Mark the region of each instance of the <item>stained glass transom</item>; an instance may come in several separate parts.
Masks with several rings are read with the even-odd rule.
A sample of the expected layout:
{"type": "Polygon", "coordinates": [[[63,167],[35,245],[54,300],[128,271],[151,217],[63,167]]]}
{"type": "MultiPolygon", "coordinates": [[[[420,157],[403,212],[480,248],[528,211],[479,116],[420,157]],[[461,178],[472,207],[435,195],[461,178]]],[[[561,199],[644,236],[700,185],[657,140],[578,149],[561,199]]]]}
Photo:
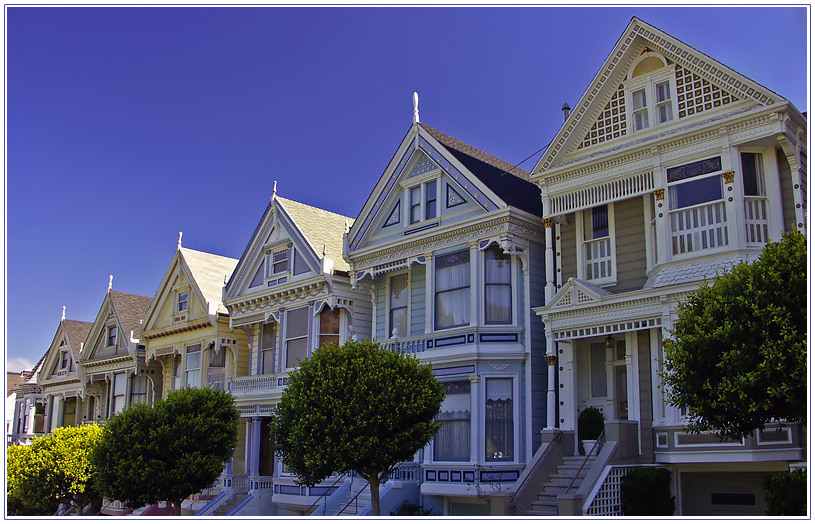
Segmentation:
{"type": "Polygon", "coordinates": [[[418,159],[409,173],[408,178],[419,175],[437,169],[437,164],[426,155],[421,155],[418,159]]]}
{"type": "Polygon", "coordinates": [[[677,67],[676,74],[678,116],[681,118],[725,105],[738,100],[738,98],[703,79],[692,72],[681,67],[677,67]]]}
{"type": "Polygon", "coordinates": [[[607,105],[578,148],[588,147],[626,134],[625,97],[622,83],[607,105]]]}
{"type": "Polygon", "coordinates": [[[452,187],[448,185],[447,188],[447,207],[450,208],[464,203],[465,199],[458,194],[452,187]]]}

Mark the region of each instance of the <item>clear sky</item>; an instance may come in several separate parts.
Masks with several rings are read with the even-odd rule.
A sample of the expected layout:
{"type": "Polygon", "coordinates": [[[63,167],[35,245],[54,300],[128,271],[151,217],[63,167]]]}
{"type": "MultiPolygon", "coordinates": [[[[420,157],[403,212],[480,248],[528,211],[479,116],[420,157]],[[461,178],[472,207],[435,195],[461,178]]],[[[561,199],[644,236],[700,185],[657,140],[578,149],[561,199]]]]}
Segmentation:
{"type": "MultiPolygon", "coordinates": [[[[49,347],[65,304],[68,318],[93,322],[104,297],[110,273],[116,290],[153,296],[174,253],[179,229],[186,247],[239,258],[270,197],[274,179],[282,196],[355,217],[411,124],[413,91],[419,91],[421,121],[514,164],[546,145],[560,127],[564,100],[574,106],[633,16],[641,18],[791,100],[802,112],[808,109],[807,31],[810,13],[804,8],[709,7],[440,8],[143,8],[7,7],[6,264],[6,344],[8,369],[16,371],[37,361],[49,347]]],[[[539,154],[522,166],[530,170],[539,154]]]]}

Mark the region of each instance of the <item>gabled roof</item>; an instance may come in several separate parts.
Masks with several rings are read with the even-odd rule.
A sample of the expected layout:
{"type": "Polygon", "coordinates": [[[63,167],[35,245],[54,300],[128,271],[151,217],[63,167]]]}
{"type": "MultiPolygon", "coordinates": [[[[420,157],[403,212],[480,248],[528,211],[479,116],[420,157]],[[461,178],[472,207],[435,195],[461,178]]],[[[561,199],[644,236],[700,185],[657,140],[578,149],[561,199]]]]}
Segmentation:
{"type": "Polygon", "coordinates": [[[275,195],[275,199],[296,225],[318,257],[322,256],[324,245],[327,252],[327,256],[333,260],[335,270],[346,271],[350,270],[348,264],[343,258],[343,237],[347,223],[349,227],[354,224],[354,219],[335,213],[281,197],[275,195]]]}
{"type": "Polygon", "coordinates": [[[531,182],[530,174],[526,171],[448,135],[423,123],[418,124],[441,144],[473,174],[508,204],[528,212],[536,216],[540,216],[542,212],[539,188],[531,182]]]}
{"type": "Polygon", "coordinates": [[[132,294],[111,290],[109,294],[121,324],[121,326],[127,336],[129,336],[132,330],[134,338],[138,338],[142,328],[142,321],[144,320],[152,298],[145,296],[132,294]]]}
{"type": "Polygon", "coordinates": [[[217,312],[226,314],[227,310],[222,303],[222,291],[225,277],[229,277],[234,270],[239,260],[181,247],[180,252],[190,271],[194,280],[206,302],[210,304],[217,304],[217,312]]]}
{"type": "Polygon", "coordinates": [[[771,105],[786,100],[779,95],[659,29],[634,17],[629,24],[590,84],[533,170],[533,176],[559,164],[562,156],[576,149],[618,90],[630,66],[645,51],[655,51],[686,70],[701,82],[726,92],[735,100],[748,100],[760,105],[771,105]]]}
{"type": "Polygon", "coordinates": [[[61,321],[60,325],[66,336],[68,344],[72,351],[74,358],[74,362],[78,361],[80,352],[80,346],[85,343],[93,325],[93,323],[66,319],[61,321]]]}

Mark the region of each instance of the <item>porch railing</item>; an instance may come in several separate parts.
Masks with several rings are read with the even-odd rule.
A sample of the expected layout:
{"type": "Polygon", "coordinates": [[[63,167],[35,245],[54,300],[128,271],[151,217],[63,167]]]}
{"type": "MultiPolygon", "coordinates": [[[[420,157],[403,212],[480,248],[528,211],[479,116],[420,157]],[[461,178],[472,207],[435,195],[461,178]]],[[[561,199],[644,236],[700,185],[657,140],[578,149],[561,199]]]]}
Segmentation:
{"type": "Polygon", "coordinates": [[[724,246],[728,244],[728,229],[725,205],[724,201],[711,202],[670,212],[670,217],[673,255],[681,254],[724,246]]]}
{"type": "Polygon", "coordinates": [[[592,516],[618,516],[622,515],[621,504],[621,486],[623,477],[633,469],[644,467],[665,467],[661,466],[644,464],[634,464],[630,465],[613,465],[607,466],[596,483],[595,487],[592,491],[586,498],[584,505],[584,514],[592,516]]]}
{"type": "Polygon", "coordinates": [[[409,482],[419,482],[421,478],[419,463],[401,463],[392,470],[387,476],[387,480],[393,480],[409,482]]]}
{"type": "Polygon", "coordinates": [[[612,260],[610,236],[584,242],[586,269],[586,280],[596,280],[610,277],[612,272],[612,260]]]}
{"type": "Polygon", "coordinates": [[[744,202],[746,241],[748,245],[764,245],[769,239],[768,203],[766,197],[746,197],[744,202]]]}
{"type": "Polygon", "coordinates": [[[261,476],[257,477],[252,477],[250,480],[252,490],[272,490],[274,482],[272,476],[261,476]]]}
{"type": "Polygon", "coordinates": [[[275,373],[277,374],[254,375],[230,378],[228,384],[228,390],[237,396],[243,394],[264,391],[270,391],[277,388],[282,387],[287,383],[288,373],[275,373]]]}
{"type": "Polygon", "coordinates": [[[417,337],[409,337],[386,341],[382,344],[387,350],[408,353],[417,353],[425,351],[426,347],[426,336],[421,336],[421,338],[417,337]]]}

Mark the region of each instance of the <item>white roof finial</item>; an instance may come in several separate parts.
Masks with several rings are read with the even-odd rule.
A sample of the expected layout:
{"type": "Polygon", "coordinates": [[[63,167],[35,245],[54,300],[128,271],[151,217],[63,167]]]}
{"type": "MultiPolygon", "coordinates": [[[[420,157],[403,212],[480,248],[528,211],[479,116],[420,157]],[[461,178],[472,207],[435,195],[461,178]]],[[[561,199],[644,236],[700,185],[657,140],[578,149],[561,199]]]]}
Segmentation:
{"type": "Polygon", "coordinates": [[[419,93],[415,92],[413,94],[413,103],[414,107],[413,114],[413,122],[415,123],[419,123],[418,94],[419,93]]]}
{"type": "Polygon", "coordinates": [[[109,293],[112,289],[113,277],[112,273],[109,277],[108,291],[109,293]]]}
{"type": "Polygon", "coordinates": [[[178,234],[178,239],[177,248],[180,250],[182,246],[182,235],[183,235],[182,231],[179,231],[178,234]]]}
{"type": "Polygon", "coordinates": [[[345,233],[351,232],[350,231],[350,224],[348,220],[346,218],[345,223],[345,233]]]}
{"type": "Polygon", "coordinates": [[[61,320],[63,320],[64,321],[66,317],[66,306],[63,306],[62,309],[62,313],[61,320]]]}
{"type": "Polygon", "coordinates": [[[273,192],[272,194],[271,199],[273,202],[276,196],[277,182],[277,181],[275,180],[273,184],[273,192]]]}

